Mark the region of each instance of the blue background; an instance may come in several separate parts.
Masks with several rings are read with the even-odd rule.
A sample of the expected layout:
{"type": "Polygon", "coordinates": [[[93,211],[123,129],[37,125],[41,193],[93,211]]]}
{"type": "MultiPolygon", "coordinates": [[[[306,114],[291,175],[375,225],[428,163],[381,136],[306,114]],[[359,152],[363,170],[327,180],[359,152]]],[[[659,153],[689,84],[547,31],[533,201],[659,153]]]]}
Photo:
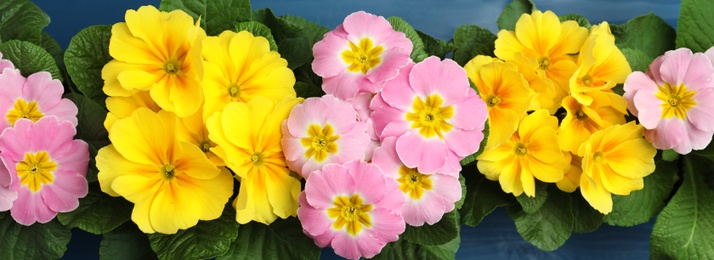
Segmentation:
{"type": "MultiPolygon", "coordinates": [[[[649,239],[653,222],[631,227],[613,227],[603,224],[597,231],[586,234],[573,234],[564,246],[553,252],[543,252],[523,240],[517,232],[513,223],[502,207],[484,219],[478,227],[463,227],[460,248],[456,257],[460,259],[618,259],[648,259],[649,239]]],[[[270,7],[276,15],[298,15],[332,29],[343,21],[345,16],[355,11],[363,10],[382,16],[400,16],[419,30],[444,40],[451,39],[456,28],[463,24],[474,24],[496,32],[496,20],[502,10],[511,0],[364,0],[358,1],[302,0],[253,0],[253,10],[270,7]]],[[[160,0],[35,0],[34,2],[50,15],[52,23],[45,30],[65,48],[72,36],[85,27],[96,24],[111,24],[122,21],[125,10],[149,4],[158,6],[160,0]]],[[[542,10],[551,10],[560,15],[575,13],[583,15],[594,24],[606,20],[612,24],[621,24],[636,16],[653,12],[676,28],[680,0],[535,0],[537,7],[542,10]]],[[[73,229],[73,237],[65,257],[69,259],[97,259],[100,237],[73,229]]],[[[323,251],[323,257],[334,258],[334,254],[328,249],[323,251]]]]}

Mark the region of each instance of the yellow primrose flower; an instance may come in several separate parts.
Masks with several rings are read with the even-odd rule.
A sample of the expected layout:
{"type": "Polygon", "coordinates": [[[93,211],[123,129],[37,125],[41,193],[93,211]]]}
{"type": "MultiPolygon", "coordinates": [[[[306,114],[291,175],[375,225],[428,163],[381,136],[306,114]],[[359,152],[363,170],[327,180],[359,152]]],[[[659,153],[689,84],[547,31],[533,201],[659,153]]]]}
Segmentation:
{"type": "Polygon", "coordinates": [[[608,91],[618,84],[624,83],[627,77],[632,71],[630,66],[625,57],[615,44],[615,38],[612,34],[607,22],[604,22],[599,25],[592,26],[590,35],[588,36],[579,53],[578,60],[578,68],[570,79],[570,93],[580,104],[589,105],[593,102],[593,98],[589,94],[595,92],[608,91]]]}
{"type": "Polygon", "coordinates": [[[534,177],[543,182],[554,183],[563,179],[565,170],[569,163],[568,159],[561,150],[558,144],[557,128],[558,122],[556,117],[549,115],[548,110],[540,109],[522,119],[518,129],[509,140],[497,147],[485,150],[478,158],[477,168],[490,180],[499,180],[502,188],[506,193],[513,193],[516,197],[524,193],[531,197],[535,196],[535,181],[534,177]]]}
{"type": "Polygon", "coordinates": [[[202,107],[194,114],[184,118],[177,118],[178,122],[177,123],[176,134],[179,140],[185,142],[193,144],[200,149],[213,164],[219,167],[226,166],[222,159],[211,150],[211,148],[216,147],[216,143],[209,139],[209,135],[203,115],[203,109],[202,107]]]}
{"type": "Polygon", "coordinates": [[[564,155],[568,158],[570,158],[570,166],[567,167],[565,172],[564,177],[561,181],[556,182],[556,186],[562,191],[570,193],[574,192],[579,186],[582,172],[581,165],[581,158],[568,152],[564,152],[564,155]]]}
{"type": "Polygon", "coordinates": [[[203,94],[200,82],[203,73],[200,54],[201,50],[201,40],[205,37],[205,33],[198,23],[194,24],[194,19],[183,11],[177,10],[168,13],[159,11],[154,6],[142,6],[137,11],[127,10],[125,17],[126,22],[121,22],[112,26],[112,34],[109,45],[109,53],[114,59],[105,65],[102,71],[104,82],[103,90],[109,96],[130,96],[139,91],[149,91],[151,98],[163,109],[175,113],[180,117],[189,116],[197,111],[203,100],[203,94]]]}
{"type": "Polygon", "coordinates": [[[108,112],[104,122],[105,129],[110,132],[111,127],[117,120],[131,116],[134,111],[140,107],[148,108],[154,112],[157,112],[162,109],[152,100],[148,91],[141,91],[127,97],[115,96],[117,97],[108,97],[106,100],[106,105],[108,112]]]}
{"type": "Polygon", "coordinates": [[[467,63],[464,67],[469,78],[476,86],[480,97],[485,101],[488,111],[488,117],[490,133],[486,146],[487,148],[497,146],[509,139],[518,127],[518,123],[525,114],[531,102],[532,96],[527,83],[518,72],[518,68],[514,65],[485,56],[479,55],[467,63]]]}
{"type": "Polygon", "coordinates": [[[614,93],[598,92],[592,92],[591,97],[594,98],[592,103],[588,106],[581,104],[573,96],[567,96],[563,101],[563,106],[566,110],[567,114],[562,121],[559,129],[560,145],[564,151],[577,152],[580,145],[584,142],[595,132],[616,124],[624,124],[627,105],[626,99],[614,93]]]}
{"type": "Polygon", "coordinates": [[[578,53],[588,33],[586,28],[580,26],[574,21],[560,21],[557,15],[550,11],[543,12],[534,10],[531,14],[523,14],[517,22],[514,31],[501,30],[495,43],[495,56],[507,61],[514,60],[517,53],[522,53],[523,57],[535,59],[538,63],[537,73],[546,75],[546,77],[552,80],[556,87],[555,104],[560,104],[560,100],[569,93],[568,80],[576,69],[575,59],[572,54],[578,53]]]}
{"type": "Polygon", "coordinates": [[[297,96],[294,90],[295,78],[293,72],[287,67],[288,63],[278,52],[270,51],[269,41],[261,36],[255,36],[246,30],[237,33],[230,31],[225,31],[218,36],[203,39],[203,51],[205,74],[203,79],[205,98],[204,116],[207,118],[215,112],[222,110],[225,105],[230,102],[248,102],[255,97],[260,96],[264,97],[275,103],[280,102],[283,98],[297,96]]]}
{"type": "Polygon", "coordinates": [[[518,67],[518,71],[525,79],[528,83],[528,85],[534,95],[528,110],[547,109],[551,114],[555,114],[556,112],[561,106],[560,104],[555,102],[556,96],[555,85],[550,79],[546,77],[545,73],[537,73],[539,66],[538,61],[534,58],[527,58],[521,53],[516,53],[513,60],[509,60],[508,63],[514,64],[518,67]]]}
{"type": "Polygon", "coordinates": [[[228,170],[220,170],[210,162],[196,146],[183,142],[179,142],[174,133],[176,119],[174,115],[163,110],[157,114],[146,108],[139,108],[129,117],[115,121],[108,136],[112,144],[99,150],[97,157],[98,178],[102,191],[112,196],[122,196],[134,204],[131,218],[144,233],[155,233],[174,234],[180,229],[187,229],[197,224],[198,220],[211,220],[220,217],[226,203],[233,192],[233,181],[228,170]]]}
{"type": "Polygon", "coordinates": [[[657,150],[647,141],[643,137],[644,128],[633,121],[623,125],[615,125],[595,133],[584,143],[579,147],[578,156],[582,157],[582,166],[583,174],[580,180],[581,193],[591,206],[602,213],[607,214],[611,212],[613,203],[611,194],[622,195],[629,195],[631,191],[642,189],[644,185],[643,178],[652,173],[655,169],[654,158],[657,150]]]}
{"type": "Polygon", "coordinates": [[[238,102],[232,102],[226,105],[222,111],[218,111],[209,118],[207,124],[210,139],[219,145],[211,149],[225,161],[227,166],[236,174],[240,181],[240,190],[233,204],[237,211],[236,218],[237,223],[245,224],[253,220],[265,224],[269,224],[279,217],[284,219],[296,215],[298,204],[297,200],[301,187],[300,181],[295,177],[291,176],[281,146],[281,124],[288,116],[293,106],[303,100],[299,98],[286,98],[277,104],[263,97],[255,97],[246,103],[238,102]]]}

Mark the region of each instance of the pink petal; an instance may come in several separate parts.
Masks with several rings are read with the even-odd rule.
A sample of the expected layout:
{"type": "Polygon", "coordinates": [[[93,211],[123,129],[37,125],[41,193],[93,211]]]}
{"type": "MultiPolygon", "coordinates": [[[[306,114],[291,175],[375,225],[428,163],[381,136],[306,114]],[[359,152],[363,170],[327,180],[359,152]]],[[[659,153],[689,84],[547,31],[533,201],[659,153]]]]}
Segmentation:
{"type": "Polygon", "coordinates": [[[300,140],[300,138],[289,136],[287,133],[283,132],[283,137],[281,140],[281,146],[283,150],[286,160],[291,161],[295,161],[302,157],[307,150],[307,147],[303,146],[300,140]]]}
{"type": "MultiPolygon", "coordinates": [[[[362,253],[358,247],[357,242],[359,241],[355,238],[354,238],[345,232],[336,232],[331,242],[331,246],[334,250],[336,254],[342,257],[350,259],[358,259],[362,257],[362,253]]],[[[367,236],[366,239],[370,239],[367,236]]]]}
{"type": "MultiPolygon", "coordinates": [[[[692,150],[702,150],[708,146],[712,139],[712,131],[703,131],[695,127],[689,123],[686,123],[688,138],[692,150]]],[[[675,145],[675,152],[678,149],[675,145]]],[[[686,151],[686,148],[681,150],[686,151]]],[[[679,153],[682,154],[687,154],[685,153],[679,153]]]]}
{"type": "MultiPolygon", "coordinates": [[[[376,83],[379,82],[384,82],[395,78],[400,73],[400,69],[411,62],[410,57],[410,52],[407,51],[401,48],[393,48],[385,50],[381,55],[380,54],[382,62],[377,66],[369,70],[366,77],[372,82],[376,83]]],[[[369,89],[361,88],[374,94],[382,89],[369,89]]],[[[375,86],[384,86],[380,84],[375,86]]]]}
{"type": "Polygon", "coordinates": [[[399,178],[399,171],[402,165],[403,165],[398,156],[396,152],[396,137],[388,137],[383,140],[381,146],[375,149],[373,158],[372,162],[381,168],[385,176],[395,179],[399,178]]]}
{"type": "Polygon", "coordinates": [[[485,122],[488,116],[488,111],[484,102],[472,89],[466,99],[459,103],[453,105],[454,109],[454,116],[447,121],[457,128],[468,130],[475,130],[482,131],[485,126],[485,122]]]}
{"type": "Polygon", "coordinates": [[[405,119],[406,112],[388,105],[384,102],[380,95],[377,95],[372,101],[370,107],[374,110],[371,115],[371,118],[375,129],[375,133],[382,139],[391,136],[398,136],[408,129],[409,124],[405,119]],[[389,132],[384,132],[387,126],[393,124],[394,124],[389,132]]]}
{"type": "Polygon", "coordinates": [[[53,116],[46,116],[34,123],[27,133],[27,140],[29,143],[29,149],[36,150],[45,150],[52,154],[58,153],[62,154],[73,147],[67,143],[71,142],[76,134],[76,130],[74,126],[71,122],[65,121],[60,122],[58,118],[53,116]]]}
{"type": "MultiPolygon", "coordinates": [[[[1,160],[0,163],[0,188],[7,187],[9,187],[12,181],[11,174],[8,170],[4,163],[1,160]]],[[[2,210],[0,210],[0,211],[4,211],[2,210]]]]}
{"type": "Polygon", "coordinates": [[[50,155],[54,158],[58,165],[58,169],[65,169],[81,176],[86,177],[89,161],[89,155],[88,144],[81,140],[71,140],[70,138],[69,142],[65,141],[61,149],[50,155]]]}
{"type": "Polygon", "coordinates": [[[440,220],[443,216],[445,212],[445,202],[432,191],[424,192],[423,196],[419,201],[408,199],[403,208],[402,214],[406,223],[412,226],[422,226],[426,223],[432,225],[440,220]]]}
{"type": "Polygon", "coordinates": [[[343,163],[349,161],[356,160],[360,161],[364,159],[364,152],[370,140],[370,139],[366,131],[366,125],[362,122],[357,122],[351,132],[342,134],[336,142],[338,146],[338,152],[330,157],[336,157],[327,159],[335,163],[343,163]]]}
{"type": "Polygon", "coordinates": [[[662,106],[661,108],[662,101],[655,96],[656,89],[640,89],[634,96],[634,104],[638,111],[638,118],[643,126],[647,129],[654,129],[660,123],[662,112],[662,106]]]}
{"type": "MultiPolygon", "coordinates": [[[[357,124],[358,117],[356,111],[350,103],[339,99],[332,95],[327,94],[320,98],[320,99],[325,105],[326,110],[320,112],[327,115],[327,123],[331,124],[337,134],[341,135],[350,132],[357,124]]],[[[363,130],[364,132],[364,126],[362,126],[363,130]]]]}
{"type": "MultiPolygon", "coordinates": [[[[19,70],[6,68],[0,75],[0,87],[0,97],[0,114],[6,115],[8,111],[12,108],[17,99],[22,97],[22,90],[25,83],[26,79],[21,75],[19,70]]],[[[3,118],[0,122],[0,129],[4,129],[10,126],[10,125],[6,118],[3,118]]]]}
{"type": "Polygon", "coordinates": [[[13,218],[19,223],[25,225],[30,225],[36,223],[34,222],[46,223],[53,219],[57,213],[52,211],[44,204],[40,193],[34,193],[25,188],[23,188],[18,191],[18,198],[14,201],[13,206],[10,211],[13,218]]]}
{"type": "MultiPolygon", "coordinates": [[[[666,57],[666,55],[661,55],[653,60],[649,67],[647,71],[647,75],[651,77],[654,82],[658,85],[662,85],[665,83],[661,76],[660,70],[661,66],[664,61],[666,57]]],[[[671,51],[666,51],[669,52],[671,51]]]]}
{"type": "Polygon", "coordinates": [[[328,209],[334,207],[333,202],[335,196],[340,195],[353,194],[355,191],[355,183],[352,175],[349,171],[347,167],[337,164],[330,164],[323,167],[321,171],[315,171],[308,177],[305,186],[306,199],[311,206],[317,209],[328,209]]]}
{"type": "Polygon", "coordinates": [[[16,123],[14,127],[4,129],[0,135],[0,154],[8,167],[9,168],[14,167],[14,163],[23,159],[26,151],[28,148],[28,133],[33,125],[32,121],[28,119],[19,119],[16,123]]]}
{"type": "Polygon", "coordinates": [[[350,49],[347,39],[339,36],[332,32],[328,32],[321,41],[319,41],[313,46],[314,60],[312,64],[313,71],[318,75],[324,78],[328,78],[333,77],[341,73],[347,73],[348,64],[342,59],[342,52],[350,49]]]}
{"type": "Polygon", "coordinates": [[[296,168],[297,168],[300,161],[302,166],[298,172],[300,175],[307,179],[313,173],[322,169],[323,166],[330,163],[335,158],[328,157],[325,161],[319,162],[316,161],[312,159],[299,158],[299,159],[295,161],[296,168]]]}
{"type": "Polygon", "coordinates": [[[328,78],[323,78],[322,88],[327,94],[331,94],[343,100],[348,100],[353,99],[360,90],[367,89],[380,89],[383,83],[375,83],[371,82],[361,73],[345,72],[328,78]],[[380,84],[380,87],[374,87],[375,84],[380,84]]]}
{"type": "Polygon", "coordinates": [[[396,213],[400,213],[402,208],[405,203],[406,198],[404,193],[399,189],[399,183],[395,180],[387,177],[386,182],[386,186],[385,190],[390,191],[385,194],[381,201],[376,204],[376,207],[387,209],[391,211],[396,213]]]}
{"type": "Polygon", "coordinates": [[[77,126],[78,122],[77,116],[78,112],[78,109],[74,103],[68,99],[63,98],[54,106],[42,111],[46,116],[50,115],[55,116],[61,121],[66,121],[70,122],[73,126],[77,126]]]}
{"type": "Polygon", "coordinates": [[[638,111],[634,101],[634,97],[637,92],[641,89],[647,89],[656,90],[657,86],[655,82],[645,74],[641,72],[636,71],[628,76],[624,84],[624,90],[625,92],[623,96],[628,102],[628,108],[632,113],[633,115],[638,116],[638,111]]]}
{"type": "Polygon", "coordinates": [[[405,228],[405,223],[403,218],[399,212],[398,208],[396,212],[383,208],[377,208],[371,212],[374,226],[369,230],[370,236],[376,238],[381,246],[381,247],[376,249],[378,253],[386,243],[398,240],[400,234],[404,232],[405,228]]]}
{"type": "Polygon", "coordinates": [[[76,209],[79,205],[78,199],[87,195],[88,190],[88,186],[86,178],[78,174],[71,176],[56,176],[54,182],[50,185],[43,186],[40,193],[41,193],[44,203],[54,212],[68,212],[76,209]]]}
{"type": "MultiPolygon", "coordinates": [[[[386,82],[379,96],[383,99],[381,101],[392,107],[398,108],[405,111],[410,110],[416,96],[409,84],[409,76],[415,64],[411,62],[399,70],[399,74],[394,78],[386,82]]],[[[374,111],[379,108],[378,103],[371,107],[374,111]]],[[[372,104],[376,103],[373,99],[372,104]]]]}
{"type": "Polygon", "coordinates": [[[478,130],[463,130],[456,128],[454,128],[445,135],[445,139],[446,143],[451,151],[452,151],[461,158],[465,157],[478,151],[480,144],[484,137],[483,133],[478,130]]]}
{"type": "Polygon", "coordinates": [[[396,146],[397,153],[404,164],[410,168],[417,168],[421,172],[429,173],[434,172],[444,166],[446,162],[446,153],[448,150],[447,146],[443,141],[438,138],[425,139],[421,135],[408,131],[402,135],[397,139],[396,146]]]}
{"type": "Polygon", "coordinates": [[[462,169],[460,163],[461,159],[463,159],[463,157],[461,157],[454,153],[453,151],[449,150],[446,154],[446,161],[444,167],[441,168],[434,172],[454,176],[458,176],[458,174],[462,169]]]}
{"type": "Polygon", "coordinates": [[[62,84],[59,80],[53,80],[51,74],[47,72],[38,72],[29,76],[23,88],[23,96],[28,100],[33,100],[37,102],[41,108],[48,107],[54,107],[60,100],[64,92],[64,88],[62,84]]]}
{"type": "MultiPolygon", "coordinates": [[[[677,119],[665,119],[660,121],[656,129],[651,131],[646,131],[645,137],[657,148],[663,150],[670,149],[681,143],[687,139],[686,136],[687,133],[683,122],[677,119]]],[[[688,140],[685,142],[689,143],[688,140]]]]}
{"type": "Polygon", "coordinates": [[[297,137],[307,137],[307,133],[308,127],[312,124],[324,125],[328,119],[328,114],[324,112],[329,109],[325,103],[319,98],[308,98],[301,104],[296,104],[291,111],[287,121],[287,125],[290,135],[297,137]]]}
{"type": "Polygon", "coordinates": [[[358,93],[356,97],[348,102],[349,102],[357,113],[358,119],[359,121],[366,122],[369,118],[369,116],[372,111],[369,107],[371,101],[374,94],[366,92],[361,92],[363,93],[358,93]]]}
{"type": "MultiPolygon", "coordinates": [[[[325,211],[326,210],[318,210],[314,208],[308,203],[306,199],[305,192],[301,192],[298,198],[298,202],[300,206],[297,211],[297,215],[304,230],[311,236],[318,236],[330,230],[330,227],[333,220],[329,218],[325,211]]],[[[324,241],[320,244],[327,244],[327,241],[324,241]]]]}
{"type": "Polygon", "coordinates": [[[5,186],[0,186],[0,212],[3,212],[11,209],[13,205],[13,202],[17,199],[18,195],[17,191],[15,191],[5,186]]]}
{"type": "Polygon", "coordinates": [[[687,120],[693,125],[700,130],[707,132],[714,132],[714,88],[704,88],[698,90],[693,97],[697,104],[688,111],[687,112],[687,120]]]}
{"type": "Polygon", "coordinates": [[[685,77],[686,77],[693,54],[691,50],[685,48],[682,48],[666,53],[666,57],[662,64],[660,68],[660,73],[663,81],[675,86],[684,83],[685,77]]]}
{"type": "Polygon", "coordinates": [[[444,106],[449,106],[453,104],[459,103],[469,95],[469,91],[474,91],[470,87],[469,81],[463,68],[452,60],[448,59],[442,61],[437,57],[432,56],[415,65],[409,76],[409,82],[414,92],[423,99],[432,94],[439,94],[444,100],[444,106]]]}
{"type": "Polygon", "coordinates": [[[351,161],[343,164],[351,173],[354,179],[355,187],[355,191],[359,193],[363,198],[365,204],[375,204],[383,199],[386,193],[386,178],[380,168],[373,164],[360,161],[351,161]]]}
{"type": "MultiPolygon", "coordinates": [[[[359,11],[346,16],[342,25],[344,30],[348,35],[348,39],[354,43],[358,43],[362,38],[367,37],[371,38],[374,42],[377,45],[381,44],[391,36],[391,34],[397,33],[393,29],[389,22],[383,16],[377,16],[363,11],[359,11]]],[[[401,47],[399,46],[385,46],[388,47],[401,47]]],[[[411,52],[410,48],[409,52],[411,52]]]]}
{"type": "Polygon", "coordinates": [[[686,87],[691,90],[699,90],[703,88],[709,88],[712,80],[712,76],[714,75],[714,68],[711,62],[704,54],[700,53],[695,53],[691,59],[684,78],[683,82],[686,87]]]}

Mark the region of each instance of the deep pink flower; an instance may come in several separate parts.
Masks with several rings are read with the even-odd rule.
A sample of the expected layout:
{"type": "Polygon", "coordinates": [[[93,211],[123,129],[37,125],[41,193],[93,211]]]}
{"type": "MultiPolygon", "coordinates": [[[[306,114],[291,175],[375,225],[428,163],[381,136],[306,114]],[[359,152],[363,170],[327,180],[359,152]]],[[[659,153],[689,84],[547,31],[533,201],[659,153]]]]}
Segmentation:
{"type": "Polygon", "coordinates": [[[629,108],[634,115],[638,116],[640,123],[646,128],[645,136],[657,149],[673,149],[681,154],[686,154],[694,150],[704,149],[710,142],[714,133],[714,85],[711,80],[714,75],[714,66],[704,53],[692,53],[689,49],[681,48],[666,53],[653,61],[647,73],[635,72],[629,75],[624,85],[625,92],[624,96],[627,100],[629,108]]]}
{"type": "Polygon", "coordinates": [[[299,199],[298,217],[302,224],[304,233],[313,239],[318,246],[323,247],[330,246],[334,249],[336,254],[346,258],[357,259],[361,257],[370,258],[378,254],[387,243],[398,240],[399,236],[405,229],[405,223],[400,213],[404,202],[404,195],[398,188],[398,184],[392,179],[385,177],[380,168],[372,164],[360,161],[351,161],[342,165],[336,164],[330,164],[325,166],[320,170],[313,172],[307,180],[304,191],[300,194],[299,199]]]}
{"type": "Polygon", "coordinates": [[[11,177],[10,189],[17,192],[17,198],[10,209],[12,217],[19,223],[25,225],[30,225],[36,222],[45,223],[50,221],[60,212],[68,212],[77,208],[79,204],[78,199],[86,196],[88,189],[86,176],[89,160],[88,144],[83,141],[73,139],[76,133],[75,125],[67,121],[62,121],[54,116],[46,116],[34,123],[30,120],[24,118],[17,120],[14,127],[4,130],[0,136],[0,157],[9,170],[11,177]]]}
{"type": "Polygon", "coordinates": [[[402,209],[402,214],[407,224],[414,226],[421,226],[425,223],[432,225],[438,222],[443,217],[444,213],[451,212],[455,207],[454,203],[460,199],[462,194],[462,188],[457,176],[444,174],[438,172],[434,173],[422,173],[412,168],[405,166],[400,160],[396,152],[396,138],[392,137],[384,138],[381,146],[374,151],[374,156],[373,163],[381,168],[386,176],[396,180],[399,184],[399,189],[405,194],[406,202],[402,209]]]}
{"type": "Polygon", "coordinates": [[[360,92],[376,93],[381,90],[386,81],[395,77],[400,69],[410,60],[409,56],[412,50],[412,43],[403,33],[395,31],[386,19],[363,11],[359,11],[351,14],[346,17],[343,23],[334,30],[327,33],[324,38],[313,46],[314,59],[312,66],[315,73],[323,78],[323,90],[343,100],[349,100],[353,98],[360,92]]]}
{"type": "Polygon", "coordinates": [[[342,163],[353,160],[363,160],[365,155],[365,149],[369,140],[366,130],[366,124],[357,120],[356,112],[350,103],[341,100],[329,94],[319,98],[308,98],[301,104],[296,105],[290,113],[288,119],[284,121],[281,128],[283,136],[281,143],[289,168],[307,178],[314,171],[329,163],[342,163]]]}
{"type": "Polygon", "coordinates": [[[371,115],[377,133],[382,140],[390,136],[397,137],[396,150],[404,165],[410,168],[417,168],[419,172],[429,173],[439,171],[455,175],[461,168],[459,162],[464,157],[476,152],[484,136],[482,132],[487,115],[486,105],[469,85],[469,81],[463,68],[451,60],[440,61],[439,57],[430,57],[418,64],[405,66],[396,78],[387,82],[382,92],[373,98],[370,108],[374,110],[371,115]]]}

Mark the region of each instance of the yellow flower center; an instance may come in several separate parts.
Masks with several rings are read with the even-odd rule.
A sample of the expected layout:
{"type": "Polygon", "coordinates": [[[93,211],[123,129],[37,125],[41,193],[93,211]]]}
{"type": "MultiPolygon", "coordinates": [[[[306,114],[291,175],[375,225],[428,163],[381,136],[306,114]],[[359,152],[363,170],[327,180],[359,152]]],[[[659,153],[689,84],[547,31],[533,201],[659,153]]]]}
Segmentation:
{"type": "Polygon", "coordinates": [[[261,152],[255,152],[250,158],[252,163],[255,165],[261,165],[265,162],[264,157],[261,152]]]}
{"type": "Polygon", "coordinates": [[[13,106],[6,115],[6,118],[11,125],[14,126],[15,122],[21,118],[31,119],[34,122],[36,122],[45,115],[39,110],[38,102],[32,101],[27,103],[24,99],[20,98],[15,101],[13,106]]]}
{"type": "Polygon", "coordinates": [[[604,158],[603,159],[603,155],[602,152],[597,152],[593,154],[593,160],[596,162],[602,162],[604,158]]]}
{"type": "Polygon", "coordinates": [[[178,73],[180,71],[181,67],[181,63],[178,61],[174,59],[171,59],[165,63],[163,68],[166,73],[170,75],[174,75],[178,73]]]}
{"type": "Polygon", "coordinates": [[[490,107],[494,107],[498,105],[501,101],[501,99],[499,97],[495,96],[488,96],[486,100],[486,104],[490,107]]]}
{"type": "Polygon", "coordinates": [[[199,147],[202,151],[202,152],[207,153],[210,151],[211,144],[210,143],[208,140],[205,140],[200,142],[199,147]]]}
{"type": "Polygon", "coordinates": [[[541,57],[538,62],[539,66],[539,69],[543,70],[547,70],[550,64],[550,62],[548,58],[546,57],[541,57]]]}
{"type": "Polygon", "coordinates": [[[686,118],[687,111],[697,104],[693,97],[697,91],[690,90],[683,85],[673,86],[665,83],[663,86],[658,86],[659,91],[654,95],[664,102],[661,104],[662,110],[661,118],[670,118],[675,116],[682,120],[686,118]]]}
{"type": "Polygon", "coordinates": [[[336,142],[340,137],[339,135],[335,135],[334,131],[331,125],[327,124],[323,128],[316,124],[313,124],[309,126],[307,131],[308,137],[304,138],[301,138],[302,145],[308,148],[304,155],[308,159],[314,156],[314,158],[317,162],[321,162],[325,160],[329,154],[335,154],[338,150],[338,146],[336,142]]]}
{"type": "Polygon", "coordinates": [[[27,186],[30,191],[37,192],[40,190],[42,185],[52,184],[54,179],[53,171],[57,169],[57,164],[50,158],[48,153],[43,151],[35,153],[26,152],[23,160],[16,164],[16,171],[22,185],[27,186]]]}
{"type": "Polygon", "coordinates": [[[348,64],[349,64],[348,71],[353,72],[361,72],[365,74],[371,69],[377,67],[381,62],[381,53],[385,50],[381,45],[375,46],[371,39],[365,37],[360,40],[359,45],[349,42],[350,49],[343,51],[342,56],[343,60],[348,64]]]}
{"type": "Polygon", "coordinates": [[[240,87],[235,83],[231,83],[233,84],[229,85],[228,90],[227,89],[228,95],[232,98],[238,98],[240,94],[240,87]]]}
{"type": "Polygon", "coordinates": [[[411,128],[419,129],[419,133],[426,138],[430,138],[436,135],[443,139],[443,134],[451,130],[453,126],[445,121],[453,117],[454,113],[453,107],[451,106],[442,107],[443,100],[438,94],[433,94],[427,97],[426,102],[416,96],[412,105],[413,112],[407,113],[405,119],[412,122],[411,128]]]}
{"type": "Polygon", "coordinates": [[[523,156],[527,154],[527,149],[523,143],[519,143],[515,146],[514,151],[514,153],[519,156],[523,156]]]}
{"type": "Polygon", "coordinates": [[[423,195],[425,190],[431,190],[433,186],[432,185],[432,181],[429,176],[421,173],[413,168],[409,168],[403,165],[402,165],[399,170],[400,177],[397,180],[400,185],[399,189],[405,194],[411,197],[414,201],[420,199],[423,195]]]}
{"type": "Polygon", "coordinates": [[[583,110],[579,110],[575,113],[575,117],[578,119],[583,120],[587,120],[588,118],[587,114],[582,111],[583,110]]]}
{"type": "Polygon", "coordinates": [[[368,228],[372,226],[371,217],[368,213],[373,210],[373,205],[363,203],[363,199],[357,194],[353,194],[351,197],[343,196],[337,196],[333,202],[334,207],[327,210],[328,217],[335,219],[335,221],[332,225],[333,229],[340,230],[344,228],[348,234],[354,236],[360,233],[363,227],[367,227],[368,228]]]}
{"type": "Polygon", "coordinates": [[[162,165],[161,172],[165,179],[170,180],[175,176],[175,166],[174,166],[171,164],[167,164],[163,166],[162,165]]]}

